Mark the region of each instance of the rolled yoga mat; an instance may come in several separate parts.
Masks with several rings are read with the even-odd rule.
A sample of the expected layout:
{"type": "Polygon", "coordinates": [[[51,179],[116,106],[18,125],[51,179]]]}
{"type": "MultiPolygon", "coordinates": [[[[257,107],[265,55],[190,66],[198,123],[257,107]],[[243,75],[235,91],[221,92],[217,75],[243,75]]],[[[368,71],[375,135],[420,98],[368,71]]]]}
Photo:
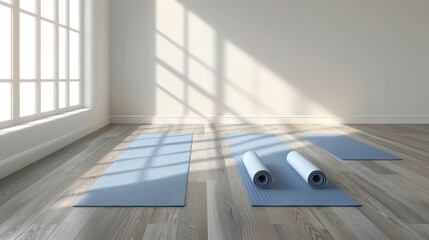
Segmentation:
{"type": "Polygon", "coordinates": [[[327,178],[325,174],[317,167],[299,153],[296,151],[292,151],[288,153],[287,157],[287,161],[289,164],[311,187],[316,188],[322,188],[326,186],[327,182],[327,178]]]}
{"type": "Polygon", "coordinates": [[[254,206],[319,206],[361,206],[353,198],[339,188],[333,182],[328,181],[325,187],[317,189],[311,187],[287,162],[287,154],[293,149],[275,135],[263,133],[251,133],[247,134],[233,133],[227,133],[226,137],[238,171],[251,205],[254,206]],[[249,175],[243,162],[243,155],[249,151],[253,151],[262,159],[265,166],[270,170],[272,178],[272,183],[270,188],[263,189],[256,187],[249,175]]]}
{"type": "Polygon", "coordinates": [[[267,188],[271,185],[272,181],[272,178],[270,173],[266,166],[264,165],[259,157],[255,152],[251,151],[244,153],[243,160],[243,162],[247,171],[247,172],[255,185],[256,186],[260,188],[267,188]]]}

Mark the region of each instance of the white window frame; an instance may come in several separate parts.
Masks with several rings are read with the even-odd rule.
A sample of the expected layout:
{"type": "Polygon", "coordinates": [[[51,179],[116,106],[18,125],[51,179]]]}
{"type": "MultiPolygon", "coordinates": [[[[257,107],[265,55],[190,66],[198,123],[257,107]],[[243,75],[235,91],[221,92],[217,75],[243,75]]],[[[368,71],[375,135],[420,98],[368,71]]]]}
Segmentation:
{"type": "Polygon", "coordinates": [[[65,25],[59,23],[59,0],[54,0],[54,20],[48,19],[41,16],[41,0],[35,0],[36,4],[36,9],[35,14],[19,8],[19,4],[20,0],[11,0],[11,4],[4,2],[0,0],[0,5],[11,8],[12,26],[12,51],[11,56],[12,70],[12,79],[0,79],[0,82],[12,84],[11,120],[4,121],[0,122],[0,129],[52,116],[79,109],[83,107],[84,100],[83,98],[84,88],[83,75],[84,77],[83,51],[84,47],[83,42],[83,1],[79,0],[80,14],[79,30],[71,28],[69,15],[70,9],[70,1],[66,0],[66,19],[65,25]],[[21,80],[19,76],[20,74],[19,34],[20,28],[20,14],[22,13],[35,17],[36,23],[36,59],[35,63],[36,73],[36,79],[28,80],[21,80]],[[40,28],[42,20],[50,23],[54,25],[54,79],[48,80],[41,79],[40,72],[41,52],[41,30],[40,28]],[[24,82],[32,82],[36,83],[35,103],[37,112],[33,115],[20,117],[20,100],[19,85],[24,82]],[[70,79],[69,67],[69,53],[70,41],[69,35],[70,30],[79,33],[80,54],[79,57],[79,79],[70,79]],[[40,86],[42,82],[54,82],[54,110],[41,113],[41,98],[40,94],[41,90],[40,86]],[[59,66],[58,62],[59,52],[59,27],[63,27],[66,31],[65,62],[65,79],[59,79],[59,66]],[[69,88],[70,82],[79,82],[79,105],[69,106],[69,88]],[[66,82],[65,101],[66,107],[59,109],[59,82],[66,82]]]}

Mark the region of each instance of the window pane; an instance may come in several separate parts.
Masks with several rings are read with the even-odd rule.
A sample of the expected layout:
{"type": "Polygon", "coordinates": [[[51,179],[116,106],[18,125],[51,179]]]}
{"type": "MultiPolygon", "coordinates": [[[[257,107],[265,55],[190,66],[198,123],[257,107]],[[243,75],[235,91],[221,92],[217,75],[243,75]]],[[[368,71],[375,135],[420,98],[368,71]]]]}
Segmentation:
{"type": "Polygon", "coordinates": [[[71,31],[69,31],[70,36],[69,37],[69,41],[70,46],[69,51],[69,71],[70,79],[80,79],[79,74],[79,57],[80,53],[79,34],[75,32],[71,31]]]}
{"type": "Polygon", "coordinates": [[[80,92],[79,82],[70,82],[69,85],[69,104],[70,106],[74,106],[79,105],[80,101],[80,96],[79,92],[80,92]]]}
{"type": "Polygon", "coordinates": [[[64,82],[59,82],[58,97],[58,108],[62,108],[66,107],[66,83],[64,82]]]}
{"type": "Polygon", "coordinates": [[[31,115],[35,114],[35,87],[35,83],[20,83],[20,116],[22,117],[31,115]]]}
{"type": "Polygon", "coordinates": [[[54,39],[54,25],[50,23],[45,21],[41,21],[41,78],[44,79],[54,79],[54,46],[55,48],[54,39]]]}
{"type": "Polygon", "coordinates": [[[79,29],[79,13],[80,15],[79,6],[79,1],[81,0],[69,0],[69,26],[74,29],[79,29]]]}
{"type": "Polygon", "coordinates": [[[11,79],[11,46],[12,48],[11,41],[11,8],[0,5],[0,62],[0,79],[11,79]]]}
{"type": "Polygon", "coordinates": [[[45,112],[49,111],[54,110],[54,93],[55,95],[54,88],[54,83],[52,82],[43,82],[41,83],[40,100],[41,108],[41,112],[45,112]]]}
{"type": "Polygon", "coordinates": [[[11,4],[11,0],[0,0],[0,1],[11,4]]]}
{"type": "Polygon", "coordinates": [[[58,15],[58,20],[60,24],[66,25],[66,0],[58,0],[58,6],[59,10],[58,15]]]}
{"type": "Polygon", "coordinates": [[[11,119],[11,83],[0,83],[0,121],[12,120],[11,119]]]}
{"type": "Polygon", "coordinates": [[[33,0],[20,0],[20,8],[24,10],[26,10],[30,12],[35,13],[35,8],[36,10],[35,3],[37,1],[33,0]]]}
{"type": "Polygon", "coordinates": [[[59,27],[59,34],[58,51],[59,57],[58,61],[59,73],[59,79],[66,79],[66,32],[65,28],[59,27]]]}
{"type": "Polygon", "coordinates": [[[20,79],[35,79],[35,18],[26,14],[21,13],[20,16],[20,79]]]}
{"type": "Polygon", "coordinates": [[[41,0],[40,4],[41,10],[41,16],[51,20],[54,20],[54,0],[41,0]]]}

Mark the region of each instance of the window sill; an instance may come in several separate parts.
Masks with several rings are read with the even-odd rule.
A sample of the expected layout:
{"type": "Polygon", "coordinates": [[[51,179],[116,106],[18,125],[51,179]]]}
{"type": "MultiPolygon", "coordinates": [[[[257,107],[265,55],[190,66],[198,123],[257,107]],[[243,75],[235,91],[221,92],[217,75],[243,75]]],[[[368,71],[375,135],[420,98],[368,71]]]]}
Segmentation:
{"type": "Polygon", "coordinates": [[[43,124],[61,119],[67,118],[67,117],[84,113],[90,111],[90,109],[88,108],[82,108],[84,109],[80,109],[52,116],[32,121],[2,129],[0,131],[0,136],[6,135],[9,134],[29,128],[38,126],[43,124]]]}

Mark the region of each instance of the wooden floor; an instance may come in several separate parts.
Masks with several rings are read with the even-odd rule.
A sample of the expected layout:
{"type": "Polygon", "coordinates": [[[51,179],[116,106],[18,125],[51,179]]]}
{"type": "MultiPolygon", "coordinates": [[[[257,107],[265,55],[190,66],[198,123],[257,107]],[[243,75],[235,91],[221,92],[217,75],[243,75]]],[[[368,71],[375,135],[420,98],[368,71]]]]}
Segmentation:
{"type": "Polygon", "coordinates": [[[88,136],[0,181],[0,239],[151,239],[312,239],[429,239],[429,125],[352,125],[340,126],[318,125],[201,125],[110,125],[88,136]],[[194,133],[186,207],[182,208],[73,208],[72,205],[82,194],[109,166],[121,152],[140,133],[162,131],[194,133]],[[322,207],[251,207],[224,137],[225,132],[270,132],[276,134],[325,171],[330,179],[362,204],[360,208],[322,207]],[[335,158],[307,142],[298,138],[297,133],[308,130],[335,131],[346,133],[357,139],[403,158],[403,161],[343,161],[335,158]]]}

